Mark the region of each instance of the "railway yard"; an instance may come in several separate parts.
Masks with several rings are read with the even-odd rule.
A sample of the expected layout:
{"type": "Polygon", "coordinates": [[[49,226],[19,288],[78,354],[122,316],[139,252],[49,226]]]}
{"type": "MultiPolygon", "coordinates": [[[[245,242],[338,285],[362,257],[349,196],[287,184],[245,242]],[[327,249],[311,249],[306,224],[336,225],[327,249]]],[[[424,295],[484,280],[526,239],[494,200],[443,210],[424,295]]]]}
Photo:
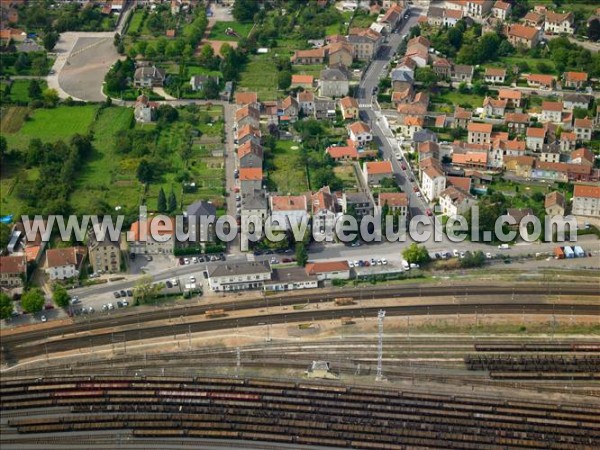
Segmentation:
{"type": "Polygon", "coordinates": [[[510,285],[465,283],[446,287],[420,285],[381,286],[368,290],[345,290],[343,299],[336,293],[258,296],[222,302],[216,306],[196,305],[168,312],[156,309],[91,321],[75,320],[56,328],[40,327],[2,335],[1,444],[3,448],[242,448],[246,449],[355,448],[591,449],[600,447],[600,347],[597,284],[517,283],[510,285]],[[381,356],[384,380],[375,382],[378,366],[377,312],[384,308],[387,315],[381,356]],[[314,360],[326,361],[330,368],[327,379],[306,379],[314,360]]]}

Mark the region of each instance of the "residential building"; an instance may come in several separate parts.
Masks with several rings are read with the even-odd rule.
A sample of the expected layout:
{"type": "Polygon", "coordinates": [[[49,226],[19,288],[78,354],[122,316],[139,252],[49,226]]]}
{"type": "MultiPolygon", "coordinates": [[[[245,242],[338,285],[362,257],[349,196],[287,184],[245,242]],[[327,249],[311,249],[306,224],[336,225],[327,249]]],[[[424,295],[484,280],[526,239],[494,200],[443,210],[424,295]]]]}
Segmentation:
{"type": "Polygon", "coordinates": [[[346,42],[341,41],[327,45],[328,65],[333,66],[338,65],[342,65],[346,67],[350,67],[353,62],[353,46],[346,42]]]}
{"type": "Polygon", "coordinates": [[[368,143],[372,141],[373,137],[371,130],[368,124],[361,121],[357,121],[347,126],[348,135],[351,140],[358,146],[363,146],[368,145],[368,143]]]}
{"type": "Polygon", "coordinates": [[[430,141],[426,141],[418,144],[417,149],[419,157],[419,162],[430,157],[436,160],[440,161],[440,154],[439,143],[430,141]]]}
{"type": "Polygon", "coordinates": [[[392,86],[392,90],[396,91],[400,91],[408,88],[412,88],[414,81],[414,72],[397,68],[393,69],[390,75],[392,86]]]}
{"type": "Polygon", "coordinates": [[[297,101],[300,109],[304,115],[313,115],[315,108],[314,93],[309,91],[305,91],[303,92],[298,92],[297,97],[297,101]]]}
{"type": "Polygon", "coordinates": [[[380,185],[384,179],[393,179],[393,170],[392,165],[390,161],[373,161],[371,162],[365,162],[363,165],[363,171],[364,177],[366,181],[369,185],[380,185]]]}
{"type": "Polygon", "coordinates": [[[203,90],[206,84],[209,80],[213,80],[218,86],[219,82],[219,77],[215,77],[203,75],[195,75],[191,77],[190,82],[191,89],[195,92],[198,92],[203,90]]]}
{"type": "Polygon", "coordinates": [[[300,87],[304,89],[312,89],[314,85],[314,78],[312,75],[308,75],[294,74],[292,77],[292,81],[291,86],[292,89],[300,87]]]}
{"type": "Polygon", "coordinates": [[[472,80],[474,72],[474,67],[470,65],[453,65],[453,68],[451,77],[451,81],[460,83],[463,82],[470,84],[472,80]]]}
{"type": "Polygon", "coordinates": [[[594,153],[590,150],[586,148],[579,148],[579,149],[572,151],[570,155],[570,163],[575,164],[586,164],[594,167],[595,157],[594,153]]]}
{"type": "Polygon", "coordinates": [[[305,269],[306,273],[311,276],[316,276],[319,281],[340,279],[338,280],[347,280],[351,278],[350,268],[347,261],[314,262],[306,264],[305,269]]]}
{"type": "Polygon", "coordinates": [[[544,20],[544,15],[539,12],[535,11],[529,11],[523,18],[522,20],[525,26],[532,27],[539,29],[543,28],[544,20]]]}
{"type": "Polygon", "coordinates": [[[121,261],[120,238],[120,233],[117,240],[111,240],[110,234],[104,230],[98,225],[88,231],[87,249],[90,263],[95,273],[115,273],[121,271],[121,261]]]}
{"type": "Polygon", "coordinates": [[[329,99],[316,98],[314,102],[314,115],[315,119],[319,120],[328,119],[334,119],[336,116],[336,101],[329,99]]]}
{"type": "Polygon", "coordinates": [[[175,219],[171,218],[167,221],[161,220],[157,218],[143,218],[131,224],[128,237],[130,253],[165,254],[173,254],[175,246],[175,240],[176,224],[175,219]]]}
{"type": "Polygon", "coordinates": [[[556,81],[556,77],[551,75],[537,74],[528,74],[526,77],[527,83],[529,87],[532,87],[544,89],[553,89],[555,85],[556,81]]]}
{"type": "Polygon", "coordinates": [[[236,129],[241,129],[246,126],[249,125],[255,128],[259,128],[260,124],[260,114],[259,110],[249,105],[242,107],[236,111],[235,116],[236,129]]]}
{"type": "Polygon", "coordinates": [[[266,281],[271,280],[272,271],[268,261],[255,261],[251,262],[239,262],[237,263],[229,262],[213,266],[208,269],[208,283],[211,290],[216,292],[245,290],[250,289],[262,289],[266,281]]]}
{"type": "Polygon", "coordinates": [[[558,142],[543,144],[539,157],[539,161],[546,162],[551,162],[556,163],[560,162],[561,156],[560,145],[558,142]]]}
{"type": "Polygon", "coordinates": [[[571,93],[563,95],[563,105],[564,109],[568,111],[572,111],[576,108],[584,109],[588,109],[591,98],[587,95],[581,94],[576,94],[571,93]]]}
{"type": "Polygon", "coordinates": [[[154,66],[145,66],[136,68],[134,75],[134,87],[145,88],[162,87],[166,78],[166,73],[164,69],[161,69],[154,66]]]}
{"type": "Polygon", "coordinates": [[[421,172],[421,189],[429,201],[433,201],[438,198],[441,193],[446,189],[446,179],[440,167],[436,164],[432,164],[421,172]]]}
{"type": "Polygon", "coordinates": [[[499,0],[494,3],[491,12],[492,16],[502,21],[506,21],[508,19],[512,9],[512,4],[499,0]]]}
{"type": "Polygon", "coordinates": [[[468,144],[487,144],[491,143],[492,124],[484,123],[480,123],[470,122],[467,127],[468,133],[468,144]]]}
{"type": "Polygon", "coordinates": [[[498,100],[507,100],[507,108],[518,108],[522,107],[523,103],[523,97],[521,91],[509,89],[499,89],[498,94],[498,100]]]}
{"type": "Polygon", "coordinates": [[[593,128],[593,124],[592,120],[587,117],[583,119],[575,119],[574,124],[574,131],[577,137],[577,140],[583,142],[590,141],[592,137],[593,128]]]}
{"type": "Polygon", "coordinates": [[[414,61],[418,67],[424,67],[428,64],[429,58],[429,51],[431,44],[429,40],[423,36],[418,36],[409,40],[407,44],[407,49],[405,55],[414,61]]]}
{"type": "Polygon", "coordinates": [[[454,128],[461,128],[466,129],[471,121],[472,117],[472,112],[461,107],[457,106],[454,112],[454,128]]]}
{"type": "Polygon", "coordinates": [[[243,168],[239,169],[239,177],[242,194],[250,193],[254,191],[259,191],[262,189],[262,185],[263,175],[261,167],[255,167],[251,168],[243,168]]]}
{"type": "Polygon", "coordinates": [[[546,128],[538,128],[528,127],[526,131],[526,145],[528,149],[535,151],[541,151],[545,141],[546,133],[546,128]]]}
{"type": "Polygon", "coordinates": [[[530,119],[529,115],[526,113],[505,113],[505,122],[509,130],[517,134],[525,134],[526,129],[529,125],[530,119]]]}
{"type": "Polygon", "coordinates": [[[513,46],[517,47],[534,48],[540,42],[540,32],[537,28],[516,24],[508,25],[506,33],[508,40],[513,46]]]}
{"type": "Polygon", "coordinates": [[[339,66],[337,67],[333,67],[322,70],[320,76],[320,96],[336,98],[347,96],[349,91],[349,83],[351,76],[344,66],[339,66]]]}
{"type": "Polygon", "coordinates": [[[258,94],[255,92],[236,92],[234,99],[236,106],[241,107],[248,106],[260,111],[260,104],[258,100],[258,94]]]}
{"type": "Polygon", "coordinates": [[[587,85],[588,79],[588,74],[584,72],[577,72],[567,71],[569,72],[564,72],[563,77],[563,88],[567,88],[580,89],[587,85]]]}
{"type": "Polygon", "coordinates": [[[595,185],[595,186],[577,184],[574,188],[572,203],[572,214],[575,215],[596,217],[600,217],[600,186],[595,185]]]}
{"type": "Polygon", "coordinates": [[[518,229],[522,221],[526,218],[530,216],[534,216],[533,210],[530,208],[507,208],[507,215],[513,218],[515,222],[515,225],[509,225],[510,228],[518,229]]]}
{"type": "Polygon", "coordinates": [[[149,123],[153,121],[158,104],[155,102],[150,102],[145,95],[141,95],[137,97],[136,102],[134,108],[134,116],[136,121],[142,123],[149,123]]]}
{"type": "Polygon", "coordinates": [[[343,146],[330,146],[326,149],[326,153],[335,161],[351,160],[358,160],[359,156],[358,150],[355,142],[350,139],[347,139],[347,145],[343,146]]]}
{"type": "Polygon", "coordinates": [[[488,151],[475,151],[459,152],[455,151],[452,155],[452,163],[454,166],[474,168],[481,169],[486,169],[488,165],[488,151]]]}
{"type": "Polygon", "coordinates": [[[548,121],[556,123],[560,123],[562,119],[563,106],[562,102],[546,101],[542,101],[542,108],[541,121],[545,122],[548,121]]]}
{"type": "Polygon", "coordinates": [[[305,65],[314,65],[323,64],[325,60],[326,54],[326,48],[316,48],[318,49],[300,50],[296,50],[291,58],[291,62],[294,64],[305,65]]]}
{"type": "Polygon", "coordinates": [[[380,193],[378,197],[378,206],[381,212],[384,206],[387,206],[390,215],[398,215],[407,219],[409,214],[409,197],[407,193],[380,193]]]}
{"type": "Polygon", "coordinates": [[[292,230],[292,224],[299,224],[304,221],[308,222],[308,202],[307,197],[303,195],[298,196],[284,195],[286,196],[272,195],[269,199],[269,205],[271,213],[271,218],[273,226],[282,230],[292,230]]]}
{"type": "Polygon", "coordinates": [[[353,56],[360,61],[371,61],[376,56],[383,41],[383,38],[381,34],[369,28],[351,28],[347,37],[347,42],[353,46],[353,56]]]}
{"type": "Polygon", "coordinates": [[[575,149],[576,146],[577,136],[574,132],[569,132],[563,131],[560,136],[559,142],[560,146],[562,152],[569,152],[575,149]]]}
{"type": "Polygon", "coordinates": [[[238,147],[237,152],[238,168],[261,168],[263,161],[263,149],[261,145],[249,140],[243,144],[238,147]]]}
{"type": "Polygon", "coordinates": [[[337,199],[335,195],[331,193],[329,186],[325,186],[315,193],[311,194],[311,203],[312,225],[313,237],[317,240],[332,242],[335,240],[335,224],[337,219],[340,215],[337,199]]]}
{"type": "Polygon", "coordinates": [[[346,120],[358,120],[359,116],[359,107],[358,103],[356,99],[352,97],[346,96],[340,100],[340,106],[342,113],[343,118],[346,120]]]}
{"type": "Polygon", "coordinates": [[[197,243],[201,243],[214,242],[216,237],[214,225],[217,219],[217,212],[216,208],[212,202],[203,200],[199,200],[189,205],[184,213],[186,219],[187,227],[193,239],[189,244],[193,245],[197,243]]]}
{"type": "Polygon", "coordinates": [[[78,277],[82,262],[86,254],[86,247],[69,247],[67,248],[62,248],[50,249],[46,251],[46,263],[44,269],[47,275],[51,281],[58,280],[64,280],[78,277]]]}
{"type": "Polygon", "coordinates": [[[299,106],[295,98],[289,95],[285,99],[281,100],[278,107],[278,114],[281,120],[284,120],[284,118],[288,118],[288,121],[294,121],[297,119],[299,111],[299,106]]]}
{"type": "Polygon", "coordinates": [[[565,198],[562,193],[557,191],[552,191],[554,192],[547,193],[545,197],[545,209],[546,215],[551,216],[565,216],[566,207],[565,198]]]}
{"type": "Polygon", "coordinates": [[[549,11],[545,14],[544,31],[547,34],[574,34],[574,17],[572,12],[562,13],[558,13],[549,11]]]}
{"type": "Polygon", "coordinates": [[[14,256],[0,256],[0,287],[8,289],[22,288],[27,277],[27,261],[25,255],[16,255],[14,256]]]}
{"type": "MultiPolygon", "coordinates": [[[[484,75],[484,80],[488,83],[494,83],[492,84],[500,83],[504,83],[506,78],[506,69],[502,68],[495,68],[489,67],[491,68],[486,68],[484,75]]],[[[499,3],[504,3],[502,2],[496,2],[499,3]]]]}
{"type": "Polygon", "coordinates": [[[270,280],[265,280],[263,284],[263,290],[270,292],[281,292],[302,289],[306,289],[317,288],[319,282],[317,276],[307,274],[305,268],[301,267],[285,267],[287,268],[272,269],[271,278],[270,280]]]}
{"type": "Polygon", "coordinates": [[[432,69],[436,74],[439,78],[446,79],[451,77],[452,71],[452,63],[448,59],[444,58],[437,58],[432,64],[432,69]]]}
{"type": "Polygon", "coordinates": [[[352,193],[344,192],[342,196],[342,209],[345,214],[349,214],[353,212],[357,216],[355,217],[361,218],[365,216],[374,214],[374,206],[371,200],[368,195],[362,192],[352,193]]]}
{"type": "Polygon", "coordinates": [[[450,216],[454,216],[463,215],[469,211],[472,206],[476,204],[476,199],[466,191],[454,186],[450,186],[441,192],[439,196],[439,202],[443,215],[450,216]]]}
{"type": "Polygon", "coordinates": [[[251,142],[256,145],[260,145],[261,139],[261,134],[260,129],[249,124],[237,130],[236,135],[235,144],[240,145],[246,144],[247,142],[251,142]]]}
{"type": "Polygon", "coordinates": [[[498,100],[491,97],[486,96],[483,103],[484,117],[500,116],[504,116],[505,111],[507,104],[507,100],[498,100]]]}
{"type": "Polygon", "coordinates": [[[398,25],[401,21],[403,16],[403,9],[400,5],[396,4],[387,9],[384,15],[378,22],[385,26],[385,32],[389,33],[393,31],[398,25]]]}
{"type": "MultiPolygon", "coordinates": [[[[401,133],[408,138],[411,139],[414,137],[414,134],[422,130],[424,126],[425,121],[422,116],[414,116],[408,115],[404,117],[403,122],[400,127],[401,129],[401,133]]],[[[399,108],[403,106],[402,104],[399,108]]]]}

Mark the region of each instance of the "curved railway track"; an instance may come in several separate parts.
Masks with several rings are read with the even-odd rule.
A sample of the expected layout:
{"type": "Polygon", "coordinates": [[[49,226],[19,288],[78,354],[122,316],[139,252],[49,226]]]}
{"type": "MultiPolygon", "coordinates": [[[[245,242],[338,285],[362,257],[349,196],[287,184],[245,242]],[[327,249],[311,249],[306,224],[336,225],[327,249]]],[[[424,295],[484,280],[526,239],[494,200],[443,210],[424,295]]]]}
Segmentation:
{"type": "MultiPolygon", "coordinates": [[[[361,318],[376,315],[380,307],[357,307],[351,308],[303,311],[303,310],[236,318],[204,319],[189,323],[179,323],[126,330],[117,332],[107,331],[86,336],[68,337],[43,343],[33,341],[31,337],[25,341],[21,335],[16,335],[16,339],[9,339],[13,336],[3,338],[2,351],[3,362],[9,363],[46,354],[115,343],[126,342],[172,335],[176,336],[185,334],[248,327],[269,324],[281,324],[289,322],[300,322],[336,319],[343,317],[361,318]]],[[[596,304],[557,304],[538,302],[519,302],[517,303],[497,303],[391,306],[385,307],[387,315],[396,316],[474,314],[488,315],[493,314],[515,314],[600,315],[600,307],[596,304]]]]}

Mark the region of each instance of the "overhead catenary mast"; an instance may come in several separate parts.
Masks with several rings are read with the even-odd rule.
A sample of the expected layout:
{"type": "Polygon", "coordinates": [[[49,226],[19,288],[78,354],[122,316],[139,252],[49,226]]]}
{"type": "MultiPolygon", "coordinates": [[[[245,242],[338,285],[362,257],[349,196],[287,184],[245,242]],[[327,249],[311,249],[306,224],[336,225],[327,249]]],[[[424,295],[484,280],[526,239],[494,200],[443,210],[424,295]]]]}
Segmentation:
{"type": "Polygon", "coordinates": [[[377,368],[376,381],[383,381],[384,379],[382,372],[383,345],[384,320],[385,316],[385,310],[380,310],[378,313],[378,344],[377,351],[378,349],[377,362],[377,368]]]}

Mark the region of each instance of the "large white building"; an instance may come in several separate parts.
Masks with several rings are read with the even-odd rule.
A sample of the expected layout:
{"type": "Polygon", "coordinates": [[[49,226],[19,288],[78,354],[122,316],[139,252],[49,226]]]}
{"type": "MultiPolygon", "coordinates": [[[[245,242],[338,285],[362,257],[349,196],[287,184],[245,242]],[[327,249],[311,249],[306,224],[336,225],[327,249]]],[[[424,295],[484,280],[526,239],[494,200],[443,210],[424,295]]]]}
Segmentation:
{"type": "Polygon", "coordinates": [[[252,262],[226,263],[214,266],[209,269],[209,275],[208,280],[211,291],[233,291],[251,289],[262,289],[265,281],[271,280],[272,271],[268,261],[256,261],[252,262]]]}
{"type": "Polygon", "coordinates": [[[81,264],[86,253],[86,247],[70,247],[68,248],[59,248],[47,250],[46,255],[46,262],[45,271],[50,280],[63,280],[78,277],[81,264]]]}
{"type": "Polygon", "coordinates": [[[421,189],[422,191],[429,201],[433,201],[438,198],[441,193],[446,189],[446,177],[440,169],[434,165],[433,165],[423,170],[421,175],[421,189]]]}
{"type": "Polygon", "coordinates": [[[572,201],[572,214],[575,215],[600,217],[600,186],[582,185],[575,185],[572,201]]]}

